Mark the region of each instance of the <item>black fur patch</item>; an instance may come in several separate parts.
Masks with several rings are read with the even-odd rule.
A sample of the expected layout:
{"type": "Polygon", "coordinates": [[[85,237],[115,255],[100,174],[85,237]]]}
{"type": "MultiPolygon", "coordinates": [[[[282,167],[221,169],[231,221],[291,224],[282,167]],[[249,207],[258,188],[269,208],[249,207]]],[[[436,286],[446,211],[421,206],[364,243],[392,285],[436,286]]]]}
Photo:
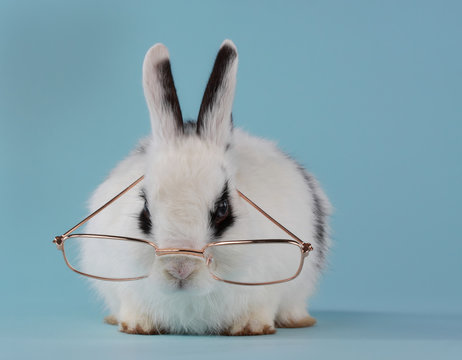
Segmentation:
{"type": "Polygon", "coordinates": [[[215,203],[214,209],[211,210],[209,217],[210,227],[213,231],[214,238],[220,237],[235,221],[235,217],[233,213],[233,209],[229,198],[229,194],[228,183],[226,183],[220,196],[215,203]],[[226,200],[228,203],[228,214],[225,219],[217,223],[216,206],[217,204],[226,200]]]}
{"type": "Polygon", "coordinates": [[[189,120],[184,123],[184,131],[186,135],[195,134],[197,126],[196,127],[196,122],[192,120],[189,120]]]}
{"type": "Polygon", "coordinates": [[[135,152],[141,154],[145,154],[146,152],[147,146],[147,142],[145,141],[138,143],[135,149],[135,152]]]}
{"type": "Polygon", "coordinates": [[[177,130],[182,133],[183,131],[183,119],[179,102],[171,70],[170,61],[165,59],[163,62],[159,63],[157,68],[160,79],[164,92],[163,97],[163,101],[166,107],[170,109],[174,117],[175,122],[177,130]]]}
{"type": "Polygon", "coordinates": [[[146,153],[146,147],[143,143],[142,145],[137,146],[136,150],[135,148],[136,152],[143,154],[146,153]]]}
{"type": "Polygon", "coordinates": [[[302,167],[299,164],[299,168],[302,173],[307,184],[309,188],[313,198],[313,207],[314,223],[315,237],[319,245],[320,243],[319,249],[315,249],[320,252],[319,254],[323,264],[324,262],[326,249],[327,221],[326,222],[327,215],[319,195],[317,191],[314,178],[302,167]]]}
{"type": "Polygon", "coordinates": [[[225,75],[229,65],[237,56],[236,51],[232,47],[225,45],[220,50],[217,55],[212,72],[208,81],[202,100],[199,112],[197,124],[197,131],[200,136],[201,129],[204,127],[204,116],[213,106],[216,100],[216,97],[218,90],[222,84],[225,75]]]}
{"type": "Polygon", "coordinates": [[[140,228],[143,232],[144,234],[148,235],[151,233],[152,227],[151,215],[147,207],[147,201],[145,192],[142,189],[140,196],[143,200],[144,204],[143,208],[138,216],[138,223],[140,228]]]}

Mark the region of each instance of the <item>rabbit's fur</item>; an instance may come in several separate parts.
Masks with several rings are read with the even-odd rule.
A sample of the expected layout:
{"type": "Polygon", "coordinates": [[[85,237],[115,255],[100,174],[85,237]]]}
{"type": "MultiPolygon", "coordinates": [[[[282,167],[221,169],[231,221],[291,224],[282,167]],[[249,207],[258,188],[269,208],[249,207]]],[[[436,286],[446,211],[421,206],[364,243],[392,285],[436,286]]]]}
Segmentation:
{"type": "MultiPolygon", "coordinates": [[[[235,189],[239,189],[273,217],[303,240],[312,244],[314,249],[306,260],[301,274],[293,280],[282,284],[259,286],[242,286],[228,284],[212,279],[204,262],[191,256],[156,257],[152,273],[147,279],[125,282],[90,281],[104,301],[112,315],[111,321],[118,323],[121,331],[135,333],[250,334],[274,333],[276,327],[310,326],[316,321],[308,315],[306,300],[313,292],[329,246],[327,230],[327,217],[330,211],[329,203],[314,177],[277,148],[272,142],[252,136],[233,126],[231,111],[234,94],[238,58],[234,44],[227,39],[221,47],[205,92],[197,123],[189,122],[184,124],[171,74],[168,50],[161,44],[154,45],[146,55],[143,67],[143,85],[151,117],[152,133],[125,159],[121,161],[94,193],[90,201],[90,210],[95,210],[138,177],[145,174],[144,180],[88,223],[86,232],[119,235],[150,240],[161,248],[178,248],[201,249],[211,241],[237,239],[289,238],[286,234],[239,197],[235,189]],[[231,211],[220,229],[211,223],[211,215],[217,201],[226,187],[231,211]],[[184,281],[165,274],[169,269],[194,273],[184,281]]],[[[98,261],[94,251],[83,251],[82,263],[98,261]]],[[[137,266],[125,258],[123,266],[137,266]]],[[[261,264],[255,263],[256,272],[261,264]]]]}

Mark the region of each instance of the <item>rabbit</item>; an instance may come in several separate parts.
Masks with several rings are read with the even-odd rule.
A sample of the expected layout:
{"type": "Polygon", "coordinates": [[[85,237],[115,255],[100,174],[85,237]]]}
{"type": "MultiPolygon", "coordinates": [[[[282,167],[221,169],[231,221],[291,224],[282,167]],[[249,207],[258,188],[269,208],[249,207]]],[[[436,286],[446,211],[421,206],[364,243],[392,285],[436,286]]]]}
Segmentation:
{"type": "MultiPolygon", "coordinates": [[[[234,285],[212,279],[203,260],[192,256],[153,257],[152,273],[145,280],[113,282],[90,279],[91,285],[110,312],[105,322],[118,325],[120,331],[133,334],[188,334],[251,335],[274,334],[277,327],[287,328],[313,326],[316,321],[307,311],[307,299],[314,292],[317,281],[322,271],[330,244],[328,220],[332,207],[316,179],[299,164],[279,149],[273,142],[252,136],[233,125],[232,112],[238,62],[237,48],[231,40],[225,40],[219,50],[201,104],[197,120],[184,123],[172,75],[168,49],[160,42],[149,49],[143,63],[143,88],[150,116],[152,133],[141,141],[133,151],[113,169],[88,200],[92,212],[144,173],[144,180],[88,222],[86,229],[88,233],[110,234],[150,240],[160,248],[202,249],[209,242],[236,239],[288,238],[286,234],[239,197],[235,189],[241,190],[263,209],[303,240],[312,244],[314,249],[306,260],[300,276],[281,284],[257,286],[234,285]],[[220,206],[220,221],[216,221],[216,205],[220,206]]],[[[137,266],[116,250],[112,255],[117,266],[137,266]]],[[[82,264],[99,261],[93,248],[82,251],[82,264]]],[[[262,268],[262,263],[254,263],[255,272],[262,268]]]]}

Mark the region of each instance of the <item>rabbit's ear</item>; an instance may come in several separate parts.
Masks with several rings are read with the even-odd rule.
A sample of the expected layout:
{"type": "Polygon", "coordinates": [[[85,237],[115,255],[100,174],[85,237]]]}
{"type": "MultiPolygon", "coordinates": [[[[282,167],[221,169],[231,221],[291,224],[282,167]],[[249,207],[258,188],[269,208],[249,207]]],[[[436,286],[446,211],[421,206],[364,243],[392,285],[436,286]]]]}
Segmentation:
{"type": "Polygon", "coordinates": [[[169,53],[166,47],[162,44],[158,43],[149,49],[145,57],[143,65],[143,85],[146,101],[149,109],[153,134],[156,140],[167,141],[183,133],[183,122],[182,115],[173,79],[169,58],[169,53]]]}
{"type": "Polygon", "coordinates": [[[231,115],[235,89],[238,58],[237,49],[231,40],[225,40],[221,46],[216,58],[213,69],[205,90],[199,112],[197,123],[197,133],[202,137],[207,138],[224,146],[229,143],[229,139],[232,129],[232,115],[231,115]]]}

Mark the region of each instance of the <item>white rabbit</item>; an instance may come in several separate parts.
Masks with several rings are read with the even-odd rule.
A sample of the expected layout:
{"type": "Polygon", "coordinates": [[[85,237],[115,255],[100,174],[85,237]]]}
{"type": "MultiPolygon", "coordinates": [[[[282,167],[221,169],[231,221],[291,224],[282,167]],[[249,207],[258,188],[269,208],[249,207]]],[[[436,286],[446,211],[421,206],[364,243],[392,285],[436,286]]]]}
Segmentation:
{"type": "MultiPolygon", "coordinates": [[[[152,132],[126,159],[119,163],[91,197],[89,210],[93,211],[144,173],[144,180],[87,223],[87,233],[113,234],[149,240],[161,248],[201,249],[208,243],[219,240],[243,239],[288,238],[286,234],[239,197],[235,189],[239,189],[263,209],[304,241],[312,243],[314,250],[306,260],[301,274],[293,280],[275,285],[253,286],[232,285],[213,279],[203,262],[192,256],[154,257],[150,276],[142,281],[109,282],[91,279],[91,283],[110,311],[109,323],[118,323],[121,332],[142,334],[173,333],[247,335],[270,334],[278,327],[301,327],[314,325],[315,321],[307,312],[307,299],[313,292],[329,247],[327,220],[330,210],[330,204],[314,177],[276,147],[272,142],[252,136],[233,126],[232,111],[238,60],[236,46],[229,40],[225,40],[220,48],[204,94],[197,121],[184,124],[171,72],[168,49],[162,44],[156,44],[147,52],[143,66],[143,87],[151,118],[152,132]],[[217,205],[221,212],[217,221],[217,205]]],[[[82,265],[98,262],[98,251],[112,251],[99,248],[95,241],[94,247],[82,251],[82,265]]],[[[114,251],[111,255],[118,267],[136,266],[121,252],[114,251]]],[[[264,268],[263,264],[256,262],[253,266],[257,272],[264,268]]],[[[275,269],[289,264],[274,264],[275,269]]]]}

